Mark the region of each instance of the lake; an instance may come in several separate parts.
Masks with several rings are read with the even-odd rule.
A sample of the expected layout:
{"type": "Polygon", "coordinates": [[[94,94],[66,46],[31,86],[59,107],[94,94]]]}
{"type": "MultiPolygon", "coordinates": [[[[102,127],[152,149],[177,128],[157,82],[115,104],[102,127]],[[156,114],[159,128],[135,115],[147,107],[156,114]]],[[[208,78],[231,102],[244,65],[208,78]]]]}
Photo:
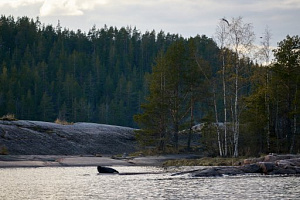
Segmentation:
{"type": "MultiPolygon", "coordinates": [[[[127,173],[127,175],[98,174],[96,167],[51,167],[29,168],[0,168],[0,200],[21,199],[28,199],[32,200],[37,199],[84,199],[88,200],[93,199],[299,199],[300,195],[300,177],[292,176],[264,176],[258,175],[228,176],[212,178],[193,178],[187,175],[181,176],[171,176],[171,174],[179,170],[178,168],[169,168],[166,170],[162,168],[152,167],[134,167],[116,166],[115,169],[122,173],[127,173]],[[135,175],[132,173],[142,173],[135,175]]],[[[190,170],[190,167],[181,167],[181,170],[190,170]]]]}

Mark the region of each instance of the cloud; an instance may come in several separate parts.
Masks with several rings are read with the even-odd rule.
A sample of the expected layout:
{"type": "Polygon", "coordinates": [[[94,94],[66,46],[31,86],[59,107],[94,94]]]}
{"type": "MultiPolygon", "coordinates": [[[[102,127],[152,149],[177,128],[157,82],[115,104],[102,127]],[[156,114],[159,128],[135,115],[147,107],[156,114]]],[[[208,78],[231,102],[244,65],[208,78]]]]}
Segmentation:
{"type": "Polygon", "coordinates": [[[0,7],[4,7],[8,6],[6,7],[16,8],[28,6],[35,5],[35,4],[43,2],[45,0],[1,0],[0,3],[0,7]]]}
{"type": "Polygon", "coordinates": [[[14,17],[19,17],[26,16],[32,18],[38,17],[39,13],[38,11],[42,4],[43,4],[44,0],[0,0],[0,5],[1,15],[5,15],[7,16],[11,15],[14,17]]]}
{"type": "Polygon", "coordinates": [[[45,16],[78,16],[82,15],[88,10],[92,10],[98,5],[107,3],[106,2],[106,0],[91,0],[87,1],[77,0],[45,0],[44,3],[40,9],[40,16],[44,17],[45,16]]]}
{"type": "Polygon", "coordinates": [[[39,16],[43,23],[55,25],[59,20],[63,27],[72,30],[80,29],[85,32],[89,30],[94,25],[101,27],[105,24],[108,26],[124,27],[128,26],[135,27],[142,32],[154,30],[158,32],[162,30],[166,33],[168,32],[177,34],[187,37],[204,34],[211,38],[215,33],[216,26],[221,18],[225,17],[229,20],[234,17],[242,16],[245,23],[252,23],[257,34],[258,35],[262,34],[267,24],[273,33],[275,42],[282,40],[288,34],[292,35],[299,34],[300,28],[300,23],[296,20],[300,19],[300,0],[238,0],[222,0],[138,0],[0,0],[0,6],[1,14],[6,15],[13,15],[14,17],[25,16],[33,18],[39,16]]]}

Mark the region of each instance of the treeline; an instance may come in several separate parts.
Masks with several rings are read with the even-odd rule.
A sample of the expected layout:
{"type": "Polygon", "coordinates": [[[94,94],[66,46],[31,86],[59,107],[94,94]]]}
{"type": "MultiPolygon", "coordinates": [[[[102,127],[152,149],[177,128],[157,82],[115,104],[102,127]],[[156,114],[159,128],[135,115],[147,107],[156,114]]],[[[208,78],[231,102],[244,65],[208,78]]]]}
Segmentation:
{"type": "Polygon", "coordinates": [[[12,113],[19,119],[51,121],[58,119],[73,122],[84,121],[134,127],[139,127],[138,138],[141,145],[145,147],[151,146],[161,152],[186,150],[205,151],[208,155],[221,156],[257,155],[270,152],[285,153],[296,153],[300,152],[299,111],[300,40],[298,36],[289,37],[277,44],[279,48],[272,52],[270,45],[270,33],[267,29],[262,42],[262,48],[255,53],[252,49],[254,38],[251,24],[244,23],[242,19],[221,20],[217,27],[216,40],[199,35],[187,39],[175,34],[154,31],[142,33],[135,28],[127,27],[118,28],[105,26],[100,29],[92,27],[88,33],[64,29],[59,24],[55,27],[42,24],[38,19],[34,20],[26,17],[17,18],[1,16],[0,25],[0,116],[12,113]],[[198,124],[201,130],[201,146],[194,146],[193,126],[198,124]],[[255,54],[265,65],[260,65],[252,61],[248,56],[255,54]],[[271,62],[271,54],[274,54],[275,60],[271,62]],[[185,140],[181,140],[183,133],[185,140]]]}
{"type": "Polygon", "coordinates": [[[245,24],[241,17],[230,20],[222,19],[217,27],[216,38],[219,47],[213,53],[209,54],[213,59],[207,58],[199,48],[197,38],[176,41],[163,53],[158,56],[152,72],[149,76],[149,94],[146,102],[142,104],[143,112],[134,116],[141,128],[138,132],[138,137],[142,146],[151,146],[160,152],[193,150],[205,152],[211,156],[234,156],[245,155],[250,156],[273,152],[278,153],[298,153],[300,149],[299,136],[299,110],[300,58],[300,40],[298,36],[288,37],[278,44],[278,48],[272,51],[270,45],[271,33],[267,28],[262,41],[261,47],[258,51],[253,49],[254,34],[252,24],[246,23],[245,24]],[[202,135],[201,145],[196,147],[191,145],[194,132],[194,127],[197,123],[202,135]],[[250,59],[248,55],[256,55],[264,65],[257,64],[250,59]],[[180,139],[181,134],[186,134],[185,142],[180,139]],[[273,52],[275,59],[272,63],[270,59],[273,52]]]}
{"type": "Polygon", "coordinates": [[[11,112],[18,119],[53,121],[57,118],[73,122],[81,121],[102,123],[134,127],[133,115],[139,112],[140,104],[144,101],[144,97],[147,93],[147,84],[144,78],[146,74],[150,73],[154,59],[160,51],[165,51],[169,45],[181,37],[174,34],[166,34],[161,30],[158,34],[154,31],[142,33],[135,28],[125,27],[119,28],[103,26],[100,30],[93,26],[88,33],[64,29],[59,24],[55,27],[42,24],[38,19],[34,20],[24,17],[15,19],[11,16],[7,17],[1,15],[0,26],[0,116],[11,112]]]}

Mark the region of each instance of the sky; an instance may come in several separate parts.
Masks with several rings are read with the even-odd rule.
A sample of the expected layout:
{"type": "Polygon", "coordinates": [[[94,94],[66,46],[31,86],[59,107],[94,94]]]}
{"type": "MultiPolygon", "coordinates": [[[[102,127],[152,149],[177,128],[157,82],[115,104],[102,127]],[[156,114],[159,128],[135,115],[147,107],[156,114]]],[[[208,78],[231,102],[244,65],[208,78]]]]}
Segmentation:
{"type": "Polygon", "coordinates": [[[56,26],[60,22],[61,27],[76,31],[79,29],[86,33],[95,25],[97,29],[101,29],[105,25],[119,28],[128,26],[135,27],[142,33],[154,30],[158,33],[161,29],[164,33],[178,34],[186,38],[193,37],[197,35],[205,35],[211,38],[215,37],[216,28],[221,18],[225,18],[229,20],[241,16],[244,23],[252,23],[256,37],[256,44],[260,43],[260,38],[268,26],[272,35],[271,41],[271,45],[276,47],[278,42],[282,41],[288,35],[300,35],[300,0],[0,0],[0,14],[7,16],[11,15],[15,18],[25,16],[36,19],[38,17],[43,24],[56,26]]]}

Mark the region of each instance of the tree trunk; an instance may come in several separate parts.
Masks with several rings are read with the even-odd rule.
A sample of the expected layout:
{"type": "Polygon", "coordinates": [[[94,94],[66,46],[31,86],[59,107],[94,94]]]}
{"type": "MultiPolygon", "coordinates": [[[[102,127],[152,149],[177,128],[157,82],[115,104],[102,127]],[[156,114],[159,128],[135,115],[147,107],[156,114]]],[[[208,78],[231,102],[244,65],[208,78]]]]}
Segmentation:
{"type": "MultiPolygon", "coordinates": [[[[191,148],[192,132],[192,128],[194,124],[194,114],[193,116],[194,103],[193,94],[191,98],[190,114],[190,125],[188,137],[187,145],[187,149],[189,152],[191,148]]],[[[193,88],[191,85],[191,92],[193,92],[193,88]]]]}
{"type": "Polygon", "coordinates": [[[269,69],[267,69],[266,78],[266,87],[265,98],[265,102],[267,110],[267,133],[266,137],[267,141],[267,149],[269,153],[270,149],[270,108],[269,97],[268,93],[269,81],[269,69]]]}
{"type": "Polygon", "coordinates": [[[297,104],[296,106],[297,98],[297,91],[298,87],[296,86],[295,96],[294,101],[293,121],[293,134],[291,140],[290,153],[292,153],[294,148],[295,138],[297,131],[297,115],[294,113],[297,113],[297,104]]]}
{"type": "MultiPolygon", "coordinates": [[[[235,93],[234,110],[234,117],[235,121],[234,126],[234,157],[238,157],[238,151],[239,133],[239,123],[238,106],[238,85],[239,65],[237,64],[235,68],[235,93]]],[[[237,61],[238,63],[238,59],[237,57],[237,61]]]]}
{"type": "Polygon", "coordinates": [[[178,137],[179,125],[177,120],[174,125],[174,141],[175,149],[178,150],[178,137]]]}
{"type": "Polygon", "coordinates": [[[222,60],[222,74],[223,78],[222,76],[223,82],[223,98],[224,114],[224,156],[227,156],[228,155],[227,138],[227,113],[226,96],[226,90],[225,73],[225,62],[224,53],[223,51],[222,60]]]}
{"type": "Polygon", "coordinates": [[[216,124],[217,136],[218,143],[219,153],[219,154],[222,158],[223,155],[222,147],[221,143],[220,134],[219,125],[218,114],[216,100],[216,96],[215,89],[213,89],[214,101],[213,99],[214,103],[215,117],[216,124]]]}

